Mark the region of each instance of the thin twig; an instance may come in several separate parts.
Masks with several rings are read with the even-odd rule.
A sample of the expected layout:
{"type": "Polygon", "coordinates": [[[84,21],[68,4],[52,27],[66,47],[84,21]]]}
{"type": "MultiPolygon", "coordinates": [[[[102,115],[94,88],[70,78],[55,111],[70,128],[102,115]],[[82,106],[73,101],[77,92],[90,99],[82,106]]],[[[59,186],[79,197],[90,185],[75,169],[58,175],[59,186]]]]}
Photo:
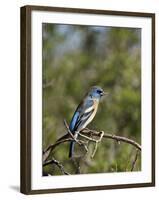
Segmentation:
{"type": "Polygon", "coordinates": [[[132,163],[131,171],[133,171],[135,166],[136,162],[137,161],[139,152],[138,151],[140,150],[136,150],[136,154],[133,162],[132,163]]]}
{"type": "Polygon", "coordinates": [[[65,171],[64,166],[58,161],[53,158],[52,159],[47,161],[43,163],[43,167],[51,164],[54,164],[61,170],[62,174],[69,175],[71,175],[69,173],[65,171]]]}
{"type": "Polygon", "coordinates": [[[98,146],[98,142],[96,142],[95,145],[94,150],[91,156],[91,158],[93,158],[97,150],[98,146]]]}
{"type": "Polygon", "coordinates": [[[76,141],[76,139],[70,130],[68,125],[65,119],[64,120],[64,124],[68,132],[72,138],[73,139],[76,141]]]}
{"type": "Polygon", "coordinates": [[[47,161],[47,159],[52,151],[53,150],[58,146],[61,144],[64,144],[62,143],[73,141],[73,139],[68,137],[70,136],[67,134],[67,139],[65,134],[65,138],[64,140],[64,136],[59,139],[53,144],[49,145],[43,152],[43,163],[46,159],[47,161]]]}
{"type": "Polygon", "coordinates": [[[130,159],[133,155],[134,153],[133,149],[130,153],[130,154],[125,162],[126,164],[125,171],[129,171],[128,168],[130,164],[130,159]]]}
{"type": "Polygon", "coordinates": [[[92,159],[94,157],[98,147],[98,143],[101,142],[102,139],[104,135],[104,132],[102,130],[100,138],[96,141],[94,150],[91,156],[92,159]]]}
{"type": "MultiPolygon", "coordinates": [[[[100,135],[101,135],[99,139],[95,139],[84,135],[80,133],[78,134],[81,136],[90,141],[95,142],[95,147],[93,152],[91,156],[91,158],[93,158],[96,152],[98,145],[99,141],[100,143],[104,134],[103,130],[101,133],[100,131],[100,135]]],[[[88,129],[87,128],[87,130],[88,130],[88,129]]],[[[92,136],[92,135],[91,134],[91,136],[92,136]]]]}

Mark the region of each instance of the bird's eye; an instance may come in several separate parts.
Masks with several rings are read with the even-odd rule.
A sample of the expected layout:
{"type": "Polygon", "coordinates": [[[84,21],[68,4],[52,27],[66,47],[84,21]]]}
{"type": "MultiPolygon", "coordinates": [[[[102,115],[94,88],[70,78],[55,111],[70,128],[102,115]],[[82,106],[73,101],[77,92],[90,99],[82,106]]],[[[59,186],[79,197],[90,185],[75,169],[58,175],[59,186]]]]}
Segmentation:
{"type": "Polygon", "coordinates": [[[103,92],[101,90],[97,90],[97,93],[101,94],[103,92]]]}

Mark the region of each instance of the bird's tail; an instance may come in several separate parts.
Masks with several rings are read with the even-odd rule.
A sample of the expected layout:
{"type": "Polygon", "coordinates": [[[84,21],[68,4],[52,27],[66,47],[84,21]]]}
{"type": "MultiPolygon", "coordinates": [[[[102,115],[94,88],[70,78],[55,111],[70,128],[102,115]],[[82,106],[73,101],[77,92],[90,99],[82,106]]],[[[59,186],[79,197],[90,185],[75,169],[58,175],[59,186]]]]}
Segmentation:
{"type": "Polygon", "coordinates": [[[73,140],[70,144],[69,154],[69,158],[71,158],[73,155],[75,142],[73,140]]]}

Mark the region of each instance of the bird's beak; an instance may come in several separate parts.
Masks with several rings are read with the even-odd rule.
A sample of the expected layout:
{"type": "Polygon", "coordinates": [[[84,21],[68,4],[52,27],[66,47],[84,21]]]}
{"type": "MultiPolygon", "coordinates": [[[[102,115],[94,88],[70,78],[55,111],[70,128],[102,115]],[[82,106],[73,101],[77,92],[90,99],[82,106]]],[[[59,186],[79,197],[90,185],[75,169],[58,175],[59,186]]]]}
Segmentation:
{"type": "Polygon", "coordinates": [[[110,93],[105,92],[104,93],[103,91],[102,96],[106,96],[110,93]]]}

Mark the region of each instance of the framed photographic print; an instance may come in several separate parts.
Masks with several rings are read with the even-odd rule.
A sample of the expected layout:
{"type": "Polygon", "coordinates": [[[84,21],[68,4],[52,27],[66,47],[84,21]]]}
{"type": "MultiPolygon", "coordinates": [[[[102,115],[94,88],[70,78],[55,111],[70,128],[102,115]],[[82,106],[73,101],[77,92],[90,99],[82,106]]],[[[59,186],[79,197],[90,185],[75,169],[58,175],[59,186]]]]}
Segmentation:
{"type": "Polygon", "coordinates": [[[27,194],[97,190],[121,188],[155,186],[155,181],[155,55],[155,15],[151,13],[145,13],[98,10],[32,6],[23,6],[21,10],[21,192],[27,194]]]}

